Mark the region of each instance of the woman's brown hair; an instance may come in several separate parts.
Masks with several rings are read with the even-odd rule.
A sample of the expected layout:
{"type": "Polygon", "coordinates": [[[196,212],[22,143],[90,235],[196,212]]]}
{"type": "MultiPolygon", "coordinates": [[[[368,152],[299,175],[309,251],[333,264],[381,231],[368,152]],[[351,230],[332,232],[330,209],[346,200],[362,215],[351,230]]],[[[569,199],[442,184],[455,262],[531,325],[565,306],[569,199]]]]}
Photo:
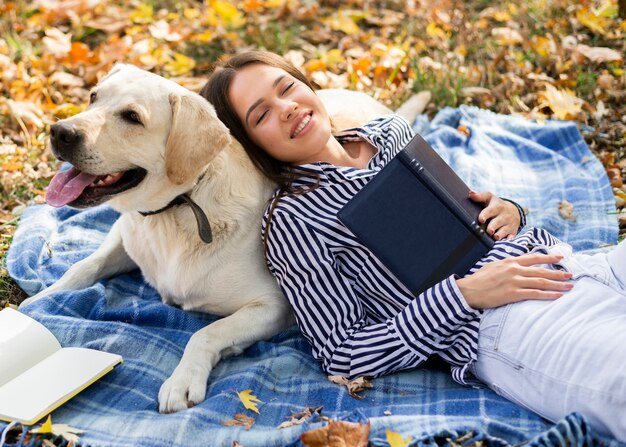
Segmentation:
{"type": "MultiPolygon", "coordinates": [[[[294,188],[292,184],[295,178],[293,168],[290,163],[275,159],[255,143],[249,137],[241,120],[237,115],[229,97],[230,87],[235,76],[242,68],[255,64],[265,65],[282,69],[314,91],[314,87],[304,75],[295,67],[279,55],[267,51],[253,50],[238,54],[218,64],[199,94],[214,106],[219,119],[228,127],[233,137],[237,139],[257,168],[268,178],[275,182],[278,188],[278,193],[271,204],[264,235],[264,241],[267,249],[267,236],[271,218],[274,209],[280,198],[287,194],[300,194],[310,189],[294,188]]],[[[314,180],[316,184],[320,181],[317,175],[314,180]]]]}

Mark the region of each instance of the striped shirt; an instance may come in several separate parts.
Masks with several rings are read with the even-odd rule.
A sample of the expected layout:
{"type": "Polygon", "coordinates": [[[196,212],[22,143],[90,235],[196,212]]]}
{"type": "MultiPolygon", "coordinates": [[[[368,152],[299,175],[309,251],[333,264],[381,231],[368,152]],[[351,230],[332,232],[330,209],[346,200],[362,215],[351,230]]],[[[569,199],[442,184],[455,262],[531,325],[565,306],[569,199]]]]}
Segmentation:
{"type": "MultiPolygon", "coordinates": [[[[338,167],[321,161],[296,167],[297,179],[293,185],[297,187],[317,187],[299,195],[288,195],[281,198],[274,209],[267,234],[267,263],[292,306],[300,329],[312,347],[313,356],[320,361],[326,374],[353,378],[361,376],[374,377],[418,366],[434,353],[451,364],[453,378],[462,385],[473,382],[467,375],[469,365],[477,357],[477,339],[481,312],[470,307],[458,288],[453,275],[415,297],[337,218],[337,212],[411,140],[415,133],[403,118],[393,115],[374,120],[361,128],[347,130],[336,136],[340,142],[366,140],[378,150],[365,169],[338,167]]],[[[488,262],[527,253],[536,245],[553,245],[559,241],[543,230],[531,229],[516,239],[498,242],[467,274],[473,273],[488,262]]],[[[269,207],[262,227],[265,232],[269,207]]]]}

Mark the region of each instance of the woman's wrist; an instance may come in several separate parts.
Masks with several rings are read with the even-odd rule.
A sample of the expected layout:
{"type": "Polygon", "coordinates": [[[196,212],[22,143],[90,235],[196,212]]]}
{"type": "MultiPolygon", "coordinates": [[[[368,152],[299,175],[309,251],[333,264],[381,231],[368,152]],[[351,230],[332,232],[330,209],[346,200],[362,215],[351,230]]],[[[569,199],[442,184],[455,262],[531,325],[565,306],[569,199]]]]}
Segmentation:
{"type": "Polygon", "coordinates": [[[456,279],[456,283],[459,290],[463,296],[468,305],[473,309],[479,310],[481,308],[477,302],[476,295],[476,290],[472,286],[472,275],[467,277],[459,278],[456,279]]]}

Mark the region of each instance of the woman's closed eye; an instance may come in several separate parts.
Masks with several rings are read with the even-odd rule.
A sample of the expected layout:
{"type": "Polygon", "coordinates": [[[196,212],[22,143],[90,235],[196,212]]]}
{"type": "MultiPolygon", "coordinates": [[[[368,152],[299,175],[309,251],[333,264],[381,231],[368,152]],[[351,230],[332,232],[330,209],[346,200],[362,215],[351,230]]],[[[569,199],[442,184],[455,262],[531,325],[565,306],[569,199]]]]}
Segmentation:
{"type": "Polygon", "coordinates": [[[268,113],[267,109],[260,114],[255,122],[255,126],[256,125],[260,124],[267,114],[268,113]]]}
{"type": "Polygon", "coordinates": [[[282,91],[281,94],[281,96],[286,94],[295,84],[295,82],[289,82],[282,91]]]}
{"type": "MultiPolygon", "coordinates": [[[[281,97],[288,93],[288,91],[292,89],[294,87],[295,83],[295,82],[291,81],[293,82],[288,82],[280,91],[280,95],[281,97]]],[[[265,118],[269,112],[270,111],[266,110],[262,112],[261,112],[255,121],[255,126],[260,124],[265,118]]]]}

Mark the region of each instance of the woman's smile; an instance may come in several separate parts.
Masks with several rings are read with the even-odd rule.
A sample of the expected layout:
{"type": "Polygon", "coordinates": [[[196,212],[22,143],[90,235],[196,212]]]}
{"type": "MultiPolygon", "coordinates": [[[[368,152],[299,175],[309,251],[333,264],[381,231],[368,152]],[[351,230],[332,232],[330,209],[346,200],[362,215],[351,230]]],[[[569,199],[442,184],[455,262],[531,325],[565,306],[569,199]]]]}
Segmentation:
{"type": "Polygon", "coordinates": [[[309,112],[305,112],[300,115],[295,121],[292,127],[292,131],[290,135],[290,139],[294,139],[302,135],[307,133],[307,132],[313,125],[312,119],[313,111],[309,112]]]}

